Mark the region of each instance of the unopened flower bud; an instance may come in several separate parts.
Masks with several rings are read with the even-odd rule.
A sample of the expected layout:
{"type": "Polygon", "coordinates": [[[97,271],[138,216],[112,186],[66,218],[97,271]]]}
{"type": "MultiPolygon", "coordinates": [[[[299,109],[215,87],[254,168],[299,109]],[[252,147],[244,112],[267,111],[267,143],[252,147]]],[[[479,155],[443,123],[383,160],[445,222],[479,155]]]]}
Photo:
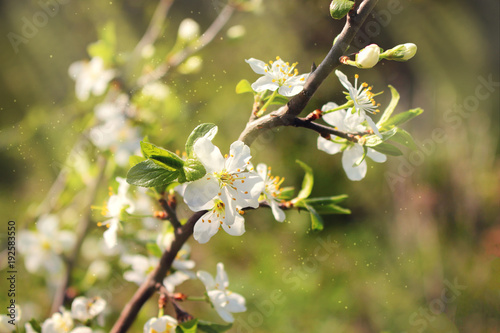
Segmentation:
{"type": "Polygon", "coordinates": [[[180,24],[178,32],[178,38],[184,41],[185,42],[189,42],[195,40],[199,35],[199,26],[197,22],[192,19],[188,18],[185,18],[180,24]]]}
{"type": "Polygon", "coordinates": [[[417,50],[417,46],[413,43],[404,43],[406,44],[401,44],[391,49],[386,51],[381,54],[381,57],[386,59],[389,60],[402,61],[406,61],[410,59],[416,54],[417,50]]]}
{"type": "Polygon", "coordinates": [[[356,66],[360,68],[372,68],[378,63],[380,54],[380,50],[379,46],[375,44],[371,44],[366,47],[359,52],[356,56],[356,66]]]}
{"type": "Polygon", "coordinates": [[[346,16],[348,12],[352,9],[354,5],[354,1],[348,0],[333,0],[330,5],[330,13],[332,18],[337,19],[341,19],[346,16]]]}

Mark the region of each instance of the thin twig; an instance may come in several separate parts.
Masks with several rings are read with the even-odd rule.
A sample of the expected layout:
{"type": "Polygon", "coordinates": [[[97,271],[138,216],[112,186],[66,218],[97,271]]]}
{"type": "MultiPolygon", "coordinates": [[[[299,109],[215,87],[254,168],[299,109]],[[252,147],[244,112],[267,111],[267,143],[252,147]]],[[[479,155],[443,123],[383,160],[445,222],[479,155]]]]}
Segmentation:
{"type": "Polygon", "coordinates": [[[181,224],[177,217],[177,215],[175,211],[164,198],[162,198],[158,200],[160,204],[167,214],[167,219],[171,222],[172,226],[176,229],[181,227],[181,224]]]}
{"type": "Polygon", "coordinates": [[[330,135],[334,135],[348,140],[354,142],[358,142],[357,136],[361,136],[366,134],[370,134],[370,132],[352,133],[341,131],[329,126],[327,126],[310,121],[304,118],[297,118],[299,117],[293,119],[292,126],[306,128],[315,131],[324,137],[328,137],[330,135]]]}
{"type": "Polygon", "coordinates": [[[320,65],[310,75],[302,91],[290,100],[285,107],[253,121],[249,123],[241,134],[239,139],[249,145],[261,134],[266,130],[282,126],[294,126],[295,119],[304,109],[307,105],[309,101],[320,85],[333,70],[340,65],[339,59],[345,52],[363,23],[379,0],[365,0],[359,4],[357,11],[351,11],[347,17],[346,23],[336,42],[320,65]]]}
{"type": "Polygon", "coordinates": [[[89,187],[88,196],[83,206],[86,207],[85,212],[78,223],[76,233],[76,242],[71,253],[66,259],[66,271],[62,281],[58,286],[51,309],[51,313],[56,313],[63,304],[64,304],[66,296],[66,291],[71,283],[71,278],[73,269],[78,259],[81,247],[90,226],[91,215],[91,211],[89,208],[94,201],[98,191],[99,186],[102,182],[107,164],[107,160],[103,156],[99,156],[97,163],[99,172],[93,183],[89,187]]]}
{"type": "Polygon", "coordinates": [[[201,211],[193,214],[186,223],[180,228],[175,230],[175,237],[169,248],[163,253],[159,264],[148,276],[146,280],[139,288],[125,307],[119,317],[112,329],[110,333],[124,333],[129,329],[145,302],[153,295],[157,288],[157,284],[162,282],[171,266],[178,252],[192,234],[195,223],[208,211],[201,211]]]}

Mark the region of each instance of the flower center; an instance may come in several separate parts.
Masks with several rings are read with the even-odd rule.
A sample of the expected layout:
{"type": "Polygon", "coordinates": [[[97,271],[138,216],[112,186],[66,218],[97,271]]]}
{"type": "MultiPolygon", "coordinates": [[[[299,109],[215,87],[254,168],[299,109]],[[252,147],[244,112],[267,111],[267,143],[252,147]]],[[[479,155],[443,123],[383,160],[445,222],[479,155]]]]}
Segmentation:
{"type": "Polygon", "coordinates": [[[297,66],[298,62],[294,63],[290,66],[290,62],[283,62],[280,57],[276,57],[276,62],[269,61],[269,65],[266,65],[265,72],[271,72],[274,78],[273,78],[272,82],[277,82],[281,86],[285,84],[288,79],[297,75],[298,75],[298,71],[295,67],[297,66]]]}
{"type": "Polygon", "coordinates": [[[351,96],[357,110],[363,110],[370,113],[376,113],[380,111],[376,108],[381,105],[377,103],[373,98],[381,93],[374,94],[371,90],[373,88],[364,82],[358,87],[358,80],[359,76],[357,73],[355,76],[354,91],[355,89],[355,96],[351,96]]]}

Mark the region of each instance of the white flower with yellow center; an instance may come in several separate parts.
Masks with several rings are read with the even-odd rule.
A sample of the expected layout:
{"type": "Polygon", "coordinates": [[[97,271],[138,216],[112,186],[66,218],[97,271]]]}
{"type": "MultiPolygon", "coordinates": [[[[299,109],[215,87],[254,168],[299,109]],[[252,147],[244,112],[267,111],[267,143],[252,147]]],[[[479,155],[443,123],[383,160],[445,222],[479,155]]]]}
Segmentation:
{"type": "Polygon", "coordinates": [[[286,216],[283,210],[279,206],[280,201],[278,198],[281,193],[280,186],[284,180],[284,178],[271,176],[271,167],[267,167],[266,164],[259,163],[256,168],[258,174],[264,181],[264,188],[263,195],[265,199],[271,207],[274,218],[279,222],[283,222],[286,216]]]}
{"type": "Polygon", "coordinates": [[[86,326],[82,326],[74,328],[74,323],[72,318],[70,312],[65,310],[61,308],[62,313],[54,313],[51,318],[45,320],[41,327],[42,329],[41,333],[92,333],[92,329],[86,326]]]}
{"type": "Polygon", "coordinates": [[[377,95],[370,91],[372,90],[367,83],[362,83],[358,88],[358,79],[359,77],[356,73],[354,86],[350,83],[345,74],[338,70],[336,70],[335,73],[338,77],[341,83],[348,91],[349,97],[348,95],[347,99],[353,101],[353,109],[351,109],[351,113],[356,112],[367,121],[373,131],[377,136],[382,137],[375,123],[367,114],[368,112],[373,114],[379,112],[378,108],[379,104],[377,104],[373,98],[377,95]]]}
{"type": "MultiPolygon", "coordinates": [[[[358,181],[364,178],[367,172],[367,164],[365,159],[358,165],[356,165],[358,161],[364,156],[364,150],[362,144],[350,142],[344,139],[332,135],[330,139],[326,139],[320,136],[318,138],[317,145],[318,149],[332,155],[337,153],[342,152],[342,165],[349,179],[353,181],[358,181]]],[[[357,114],[352,114],[344,110],[337,110],[323,115],[323,120],[339,130],[351,133],[366,132],[366,127],[360,124],[365,120],[357,114]]],[[[383,154],[376,151],[371,148],[367,148],[367,156],[375,162],[382,163],[386,161],[387,157],[383,154]]],[[[334,109],[339,106],[331,101],[322,107],[322,111],[326,111],[334,109]]]]}
{"type": "Polygon", "coordinates": [[[210,210],[195,224],[195,238],[207,241],[221,225],[228,232],[236,230],[240,234],[244,231],[240,214],[241,209],[248,207],[256,208],[260,205],[258,199],[264,187],[262,179],[254,172],[246,171],[251,159],[250,148],[240,141],[236,141],[231,145],[229,155],[223,157],[219,149],[207,138],[199,138],[194,145],[194,151],[197,158],[204,166],[207,172],[205,176],[187,185],[184,194],[184,200],[191,210],[195,211],[210,210]],[[213,221],[217,221],[217,227],[210,225],[213,221]],[[202,237],[201,233],[208,233],[209,237],[202,237]],[[231,226],[235,223],[235,227],[228,228],[224,226],[231,226]]]}
{"type": "Polygon", "coordinates": [[[257,92],[261,92],[267,90],[274,91],[278,90],[279,95],[290,97],[295,95],[302,91],[309,74],[298,74],[298,70],[294,67],[299,63],[295,63],[291,65],[287,62],[284,62],[280,57],[276,57],[276,61],[271,61],[267,64],[260,60],[253,58],[245,60],[251,67],[254,72],[258,74],[265,75],[261,77],[251,85],[252,89],[257,92]]]}
{"type": "Polygon", "coordinates": [[[176,328],[178,323],[177,320],[167,315],[157,318],[151,318],[145,325],[143,331],[145,333],[176,333],[176,328]]]}
{"type": "Polygon", "coordinates": [[[233,322],[234,320],[232,313],[238,313],[246,311],[245,299],[242,295],[232,292],[227,289],[229,285],[228,277],[224,269],[223,263],[217,263],[217,274],[215,280],[210,273],[203,271],[198,271],[197,276],[205,286],[209,298],[215,309],[224,321],[229,322],[233,322]]]}
{"type": "Polygon", "coordinates": [[[86,297],[81,296],[74,299],[71,306],[71,314],[73,318],[78,320],[84,323],[92,319],[101,313],[105,309],[106,305],[106,301],[99,297],[86,298],[86,297]]]}

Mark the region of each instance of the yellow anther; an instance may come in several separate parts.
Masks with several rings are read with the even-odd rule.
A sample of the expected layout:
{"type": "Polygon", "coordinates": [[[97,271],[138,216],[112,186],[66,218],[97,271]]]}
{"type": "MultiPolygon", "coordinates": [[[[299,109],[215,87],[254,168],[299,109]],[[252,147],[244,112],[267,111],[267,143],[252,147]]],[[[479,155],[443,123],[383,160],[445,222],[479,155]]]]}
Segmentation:
{"type": "Polygon", "coordinates": [[[278,56],[277,55],[276,60],[280,60],[280,57],[278,56]]]}
{"type": "Polygon", "coordinates": [[[359,75],[357,74],[355,74],[355,78],[358,79],[359,77],[359,75]]]}

